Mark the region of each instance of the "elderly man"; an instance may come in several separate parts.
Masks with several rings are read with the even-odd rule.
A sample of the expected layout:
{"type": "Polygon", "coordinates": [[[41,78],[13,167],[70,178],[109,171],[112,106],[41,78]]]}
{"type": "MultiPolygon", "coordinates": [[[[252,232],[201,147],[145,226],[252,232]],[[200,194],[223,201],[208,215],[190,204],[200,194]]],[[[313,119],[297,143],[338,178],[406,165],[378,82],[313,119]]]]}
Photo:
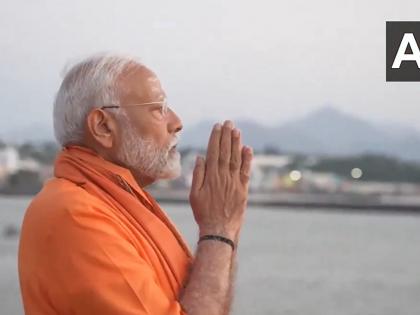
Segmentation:
{"type": "Polygon", "coordinates": [[[144,187],[157,180],[174,178],[180,174],[180,156],[176,149],[178,132],[182,129],[181,121],[168,105],[165,94],[156,75],[134,59],[113,55],[102,55],[92,57],[77,64],[68,71],[57,94],[54,107],[54,128],[56,137],[62,148],[55,161],[53,178],[48,180],[27,209],[22,228],[19,251],[19,275],[25,313],[29,315],[47,314],[74,315],[96,314],[122,315],[229,314],[233,292],[232,283],[236,250],[246,205],[252,150],[241,144],[240,132],[230,121],[215,125],[211,133],[206,157],[197,157],[189,201],[199,229],[198,244],[194,257],[171,221],[144,187]]]}

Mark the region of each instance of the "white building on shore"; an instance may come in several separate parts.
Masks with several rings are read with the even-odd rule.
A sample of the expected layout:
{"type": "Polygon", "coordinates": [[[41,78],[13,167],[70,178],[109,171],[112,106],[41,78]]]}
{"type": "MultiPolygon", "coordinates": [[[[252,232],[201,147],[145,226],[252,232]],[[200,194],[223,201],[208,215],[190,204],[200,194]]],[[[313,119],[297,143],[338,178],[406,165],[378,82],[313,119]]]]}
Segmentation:
{"type": "Polygon", "coordinates": [[[16,148],[9,146],[7,146],[0,149],[0,172],[2,173],[6,173],[6,174],[15,172],[18,169],[19,165],[19,154],[16,148]]]}

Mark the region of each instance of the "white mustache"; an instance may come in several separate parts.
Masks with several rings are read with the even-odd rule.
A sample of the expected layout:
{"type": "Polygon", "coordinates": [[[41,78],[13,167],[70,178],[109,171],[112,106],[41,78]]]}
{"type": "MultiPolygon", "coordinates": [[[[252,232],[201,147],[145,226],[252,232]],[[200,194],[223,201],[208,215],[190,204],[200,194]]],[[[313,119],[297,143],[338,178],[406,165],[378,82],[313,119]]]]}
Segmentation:
{"type": "Polygon", "coordinates": [[[178,145],[179,139],[176,135],[171,141],[168,147],[170,149],[177,145],[178,145]]]}

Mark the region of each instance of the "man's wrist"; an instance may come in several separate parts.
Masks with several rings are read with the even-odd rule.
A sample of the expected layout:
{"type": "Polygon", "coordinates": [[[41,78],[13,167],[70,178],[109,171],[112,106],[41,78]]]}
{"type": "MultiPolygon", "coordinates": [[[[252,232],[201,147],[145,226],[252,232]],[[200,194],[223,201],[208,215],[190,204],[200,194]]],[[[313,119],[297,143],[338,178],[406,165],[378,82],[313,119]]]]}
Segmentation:
{"type": "Polygon", "coordinates": [[[236,242],[237,234],[237,232],[235,231],[225,229],[221,228],[200,228],[199,233],[199,238],[200,238],[206,235],[217,235],[222,237],[227,238],[235,242],[236,242]]]}
{"type": "Polygon", "coordinates": [[[221,242],[228,245],[232,248],[232,251],[235,251],[236,246],[233,240],[222,236],[217,235],[213,235],[209,234],[210,235],[205,235],[200,237],[198,243],[198,244],[202,242],[203,241],[214,241],[221,242]]]}

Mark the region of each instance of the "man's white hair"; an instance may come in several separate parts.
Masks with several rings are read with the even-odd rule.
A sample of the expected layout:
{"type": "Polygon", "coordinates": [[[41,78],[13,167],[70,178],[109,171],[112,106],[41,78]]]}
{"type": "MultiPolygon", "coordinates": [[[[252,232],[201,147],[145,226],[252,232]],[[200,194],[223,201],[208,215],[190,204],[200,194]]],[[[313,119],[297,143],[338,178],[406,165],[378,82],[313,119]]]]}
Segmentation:
{"type": "Polygon", "coordinates": [[[72,66],[66,73],[55,99],[53,113],[53,121],[55,137],[61,146],[72,144],[81,144],[83,137],[85,120],[88,114],[93,108],[105,105],[120,105],[120,97],[117,82],[120,75],[133,68],[137,68],[143,66],[135,57],[112,54],[98,54],[81,61],[72,66]]]}

